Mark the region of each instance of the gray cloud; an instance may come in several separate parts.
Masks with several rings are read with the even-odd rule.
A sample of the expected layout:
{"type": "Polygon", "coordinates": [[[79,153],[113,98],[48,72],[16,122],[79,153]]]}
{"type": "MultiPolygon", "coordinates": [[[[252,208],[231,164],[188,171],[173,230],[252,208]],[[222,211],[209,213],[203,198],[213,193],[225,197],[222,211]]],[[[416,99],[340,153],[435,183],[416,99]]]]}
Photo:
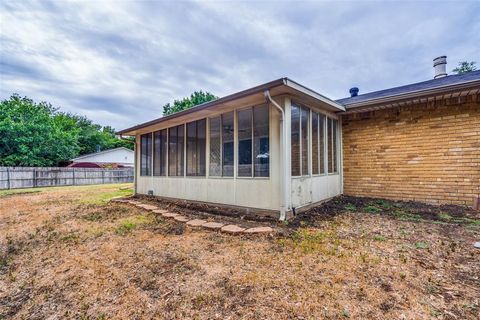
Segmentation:
{"type": "Polygon", "coordinates": [[[160,116],[161,105],[201,89],[221,96],[284,76],[288,76],[332,98],[344,97],[350,87],[356,85],[364,92],[430,79],[433,71],[430,61],[438,55],[448,54],[449,70],[460,60],[479,60],[480,22],[476,14],[480,8],[479,2],[243,2],[131,2],[125,1],[71,2],[3,1],[0,5],[0,61],[1,75],[0,97],[4,99],[14,92],[39,100],[46,100],[66,111],[84,115],[103,125],[111,125],[119,129],[160,116]]]}

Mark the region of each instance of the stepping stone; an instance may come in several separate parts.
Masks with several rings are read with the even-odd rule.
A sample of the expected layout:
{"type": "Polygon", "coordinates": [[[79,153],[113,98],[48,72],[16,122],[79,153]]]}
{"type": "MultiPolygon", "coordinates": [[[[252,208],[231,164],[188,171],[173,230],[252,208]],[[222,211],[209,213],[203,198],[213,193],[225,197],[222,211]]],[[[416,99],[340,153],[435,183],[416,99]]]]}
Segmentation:
{"type": "Polygon", "coordinates": [[[223,227],[224,225],[224,224],[216,222],[208,222],[202,225],[202,227],[209,229],[219,229],[223,227]]]}
{"type": "Polygon", "coordinates": [[[184,216],[178,215],[177,215],[173,217],[174,219],[175,220],[181,222],[188,222],[190,219],[184,216]]]}
{"type": "Polygon", "coordinates": [[[480,249],[480,242],[476,242],[474,245],[475,248],[480,249]]]}
{"type": "Polygon", "coordinates": [[[140,206],[144,209],[149,210],[155,210],[159,208],[157,206],[145,204],[146,205],[140,206]]]}
{"type": "Polygon", "coordinates": [[[187,222],[187,225],[197,227],[197,226],[201,226],[207,222],[207,221],[199,219],[193,219],[195,220],[191,220],[187,222]]]}
{"type": "Polygon", "coordinates": [[[252,227],[254,228],[250,228],[243,231],[245,233],[250,234],[265,233],[269,233],[273,232],[273,229],[270,227],[252,227]]]}
{"type": "Polygon", "coordinates": [[[172,218],[178,216],[179,216],[179,214],[170,212],[165,212],[161,214],[163,215],[161,216],[168,218],[172,218]]]}
{"type": "Polygon", "coordinates": [[[161,214],[169,212],[167,210],[161,209],[156,209],[151,211],[154,213],[161,214]]]}
{"type": "Polygon", "coordinates": [[[242,232],[246,229],[244,228],[242,228],[236,225],[227,225],[223,227],[222,226],[221,231],[228,233],[235,234],[237,234],[242,232]]]}

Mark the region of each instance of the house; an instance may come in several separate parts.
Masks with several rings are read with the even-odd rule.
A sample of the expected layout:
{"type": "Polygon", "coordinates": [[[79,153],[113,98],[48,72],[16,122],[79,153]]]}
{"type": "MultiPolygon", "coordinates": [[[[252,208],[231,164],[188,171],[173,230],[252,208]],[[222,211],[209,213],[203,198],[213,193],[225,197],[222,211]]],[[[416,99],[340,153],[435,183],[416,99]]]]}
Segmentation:
{"type": "Polygon", "coordinates": [[[105,167],[134,167],[134,151],[131,150],[124,147],[120,147],[118,148],[110,149],[93,153],[80,156],[71,160],[72,162],[68,167],[98,168],[105,167]]]}
{"type": "Polygon", "coordinates": [[[148,194],[160,197],[212,204],[250,212],[259,212],[284,219],[291,215],[340,194],[423,201],[437,203],[470,204],[480,193],[480,71],[446,77],[444,56],[435,60],[436,79],[391,89],[360,95],[357,88],[350,89],[351,97],[334,101],[288,78],[283,78],[218,99],[175,114],[156,119],[121,131],[117,134],[136,136],[136,170],[135,189],[137,194],[148,194]]]}

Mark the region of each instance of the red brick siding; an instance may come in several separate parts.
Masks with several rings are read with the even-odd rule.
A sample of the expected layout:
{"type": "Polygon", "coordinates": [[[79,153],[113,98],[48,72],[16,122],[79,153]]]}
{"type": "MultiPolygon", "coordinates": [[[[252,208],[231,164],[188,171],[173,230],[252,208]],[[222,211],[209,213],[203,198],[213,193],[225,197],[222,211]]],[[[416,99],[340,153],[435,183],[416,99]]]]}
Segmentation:
{"type": "Polygon", "coordinates": [[[474,196],[480,194],[480,94],[466,97],[454,98],[446,100],[344,116],[343,122],[344,182],[344,193],[349,195],[420,201],[439,204],[447,203],[472,205],[474,196]]]}

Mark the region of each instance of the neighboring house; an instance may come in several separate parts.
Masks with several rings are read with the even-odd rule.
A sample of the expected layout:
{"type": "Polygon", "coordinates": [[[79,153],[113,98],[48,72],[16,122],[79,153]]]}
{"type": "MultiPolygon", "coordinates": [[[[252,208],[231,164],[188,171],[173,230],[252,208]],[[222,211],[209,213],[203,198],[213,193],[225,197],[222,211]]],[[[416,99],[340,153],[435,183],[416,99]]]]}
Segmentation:
{"type": "Polygon", "coordinates": [[[136,136],[136,193],[153,195],[161,197],[203,202],[270,214],[284,219],[289,215],[340,194],[423,201],[439,203],[470,204],[480,192],[480,71],[456,76],[446,76],[445,63],[442,56],[436,66],[438,79],[357,96],[358,89],[351,88],[352,97],[334,101],[287,78],[283,78],[203,104],[181,112],[122,130],[118,134],[136,136]]]}
{"type": "Polygon", "coordinates": [[[121,147],[84,155],[70,160],[73,162],[68,167],[87,167],[91,168],[112,167],[134,167],[134,151],[123,147],[121,147]]]}

